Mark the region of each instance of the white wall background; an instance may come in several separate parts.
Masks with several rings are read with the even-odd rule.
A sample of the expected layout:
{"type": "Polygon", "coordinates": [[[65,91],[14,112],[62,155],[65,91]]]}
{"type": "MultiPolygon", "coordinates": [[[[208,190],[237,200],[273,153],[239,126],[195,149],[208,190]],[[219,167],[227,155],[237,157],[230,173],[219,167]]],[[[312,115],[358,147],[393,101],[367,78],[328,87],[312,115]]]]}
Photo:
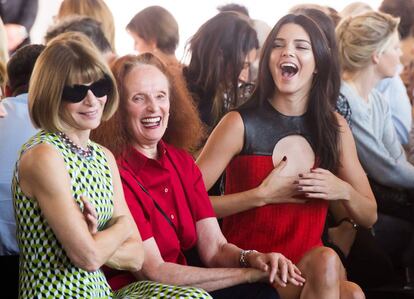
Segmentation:
{"type": "MultiPolygon", "coordinates": [[[[126,32],[125,28],[130,19],[139,11],[148,6],[155,5],[159,5],[164,7],[174,15],[179,25],[180,31],[180,44],[176,54],[179,58],[182,56],[185,43],[189,37],[196,32],[200,25],[217,13],[216,7],[231,2],[241,4],[247,7],[252,18],[260,19],[272,26],[276,23],[278,19],[287,13],[290,7],[297,4],[304,3],[317,3],[323,5],[328,5],[340,11],[353,0],[297,0],[275,1],[249,0],[172,0],[105,0],[114,15],[116,30],[116,46],[118,54],[122,55],[133,52],[133,41],[126,32]]],[[[57,13],[61,0],[39,0],[39,13],[31,33],[33,43],[42,43],[44,35],[49,25],[53,23],[53,16],[57,13]]],[[[377,9],[382,0],[364,0],[364,2],[377,9]]]]}

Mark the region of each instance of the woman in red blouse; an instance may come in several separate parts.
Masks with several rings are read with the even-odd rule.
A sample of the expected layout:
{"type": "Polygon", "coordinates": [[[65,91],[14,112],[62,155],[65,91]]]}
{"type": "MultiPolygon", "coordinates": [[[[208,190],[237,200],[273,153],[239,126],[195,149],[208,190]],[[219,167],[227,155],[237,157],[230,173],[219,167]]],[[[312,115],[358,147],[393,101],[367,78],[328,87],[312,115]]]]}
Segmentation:
{"type": "Polygon", "coordinates": [[[184,90],[160,61],[153,54],[148,53],[138,56],[125,56],[117,60],[113,66],[114,75],[117,80],[120,96],[120,106],[115,116],[94,134],[96,140],[108,146],[114,153],[117,158],[127,202],[143,239],[145,258],[142,270],[136,273],[119,272],[108,273],[110,283],[117,288],[139,277],[171,284],[195,286],[206,289],[215,298],[279,298],[275,289],[269,283],[277,287],[284,287],[289,284],[302,285],[304,281],[295,265],[279,253],[262,253],[255,251],[243,250],[227,242],[221,232],[204,186],[202,177],[190,154],[178,147],[190,148],[196,144],[200,135],[201,126],[193,105],[185,96],[184,90]],[[185,252],[193,247],[197,248],[201,261],[207,267],[196,267],[188,265],[185,252]],[[189,132],[197,133],[189,136],[189,132]]]}

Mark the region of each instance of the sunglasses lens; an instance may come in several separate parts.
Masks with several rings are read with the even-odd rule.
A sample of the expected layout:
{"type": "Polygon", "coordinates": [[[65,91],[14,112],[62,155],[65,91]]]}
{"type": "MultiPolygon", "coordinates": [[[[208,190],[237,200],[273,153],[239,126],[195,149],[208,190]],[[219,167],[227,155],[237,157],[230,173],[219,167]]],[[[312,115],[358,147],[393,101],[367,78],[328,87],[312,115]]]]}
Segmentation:
{"type": "Polygon", "coordinates": [[[102,97],[107,95],[111,92],[112,88],[112,83],[110,79],[106,77],[94,83],[90,86],[90,89],[96,97],[102,97]]]}
{"type": "Polygon", "coordinates": [[[62,98],[67,101],[73,103],[77,103],[83,100],[85,97],[87,93],[88,89],[88,87],[81,85],[75,85],[73,86],[65,86],[63,91],[62,98]]]}
{"type": "Polygon", "coordinates": [[[77,103],[81,101],[86,97],[88,90],[91,90],[93,94],[97,97],[102,97],[107,95],[111,92],[112,88],[112,83],[109,77],[105,75],[105,77],[97,81],[90,85],[81,85],[65,86],[62,95],[63,100],[73,103],[77,103]]]}

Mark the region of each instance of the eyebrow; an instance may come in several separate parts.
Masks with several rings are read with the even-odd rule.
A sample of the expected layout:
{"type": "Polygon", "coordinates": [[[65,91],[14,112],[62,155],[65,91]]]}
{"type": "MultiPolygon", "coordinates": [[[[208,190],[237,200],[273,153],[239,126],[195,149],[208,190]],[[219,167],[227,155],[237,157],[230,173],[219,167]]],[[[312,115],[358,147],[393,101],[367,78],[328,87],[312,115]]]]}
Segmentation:
{"type": "MultiPolygon", "coordinates": [[[[140,92],[136,92],[135,95],[141,95],[145,96],[149,95],[149,93],[144,91],[144,92],[142,91],[138,91],[140,92]]],[[[164,95],[168,94],[168,91],[163,90],[159,90],[154,93],[156,94],[164,94],[164,95]]]]}
{"type": "MultiPolygon", "coordinates": [[[[295,39],[294,42],[305,42],[309,44],[311,44],[311,42],[307,40],[303,39],[295,39]]],[[[275,41],[284,41],[287,39],[281,38],[275,38],[275,41]]]]}

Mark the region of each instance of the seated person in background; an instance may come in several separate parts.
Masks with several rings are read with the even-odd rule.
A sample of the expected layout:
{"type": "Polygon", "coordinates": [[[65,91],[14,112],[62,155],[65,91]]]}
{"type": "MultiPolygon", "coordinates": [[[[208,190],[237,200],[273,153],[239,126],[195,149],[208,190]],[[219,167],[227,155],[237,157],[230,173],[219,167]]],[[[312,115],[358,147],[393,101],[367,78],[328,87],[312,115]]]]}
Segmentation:
{"type": "MultiPolygon", "coordinates": [[[[248,76],[245,76],[244,80],[247,80],[247,82],[241,82],[240,87],[242,89],[245,85],[249,86],[253,89],[255,83],[257,79],[258,66],[261,49],[268,35],[272,28],[265,22],[263,20],[250,18],[249,12],[246,6],[234,3],[229,3],[227,4],[221,5],[217,7],[217,10],[221,12],[228,11],[234,11],[244,15],[250,19],[252,26],[255,30],[257,34],[258,44],[259,42],[259,47],[257,50],[257,54],[255,60],[251,64],[248,72],[248,76]]],[[[250,96],[252,91],[251,90],[248,96],[250,96]]]]}
{"type": "Polygon", "coordinates": [[[94,19],[100,23],[102,31],[111,46],[112,51],[116,54],[115,41],[115,26],[114,19],[112,13],[107,4],[105,0],[62,0],[56,19],[59,21],[69,16],[77,15],[90,17],[94,19]]]}
{"type": "MultiPolygon", "coordinates": [[[[188,128],[201,125],[193,103],[182,96],[184,86],[177,85],[169,70],[160,60],[150,53],[137,56],[129,55],[118,59],[112,67],[120,92],[120,106],[114,117],[108,122],[102,124],[94,134],[94,139],[108,146],[114,153],[117,158],[127,202],[143,238],[145,257],[143,268],[134,276],[172,284],[196,286],[208,290],[213,298],[279,298],[276,291],[272,286],[282,289],[289,285],[301,286],[304,281],[295,265],[279,253],[263,253],[242,249],[226,241],[221,232],[202,180],[201,174],[190,155],[182,149],[198,143],[199,135],[188,135],[188,128]],[[198,253],[204,267],[190,266],[184,252],[195,249],[198,253]]],[[[129,272],[108,273],[109,281],[122,285],[136,280],[129,272]]]]}
{"type": "Polygon", "coordinates": [[[364,2],[360,1],[356,1],[350,3],[343,8],[339,13],[341,19],[349,17],[351,17],[366,13],[366,12],[373,11],[373,8],[368,4],[364,2]]]}
{"type": "MultiPolygon", "coordinates": [[[[204,23],[191,38],[187,45],[187,54],[191,57],[188,65],[182,70],[189,90],[196,104],[201,118],[209,134],[226,112],[244,103],[251,94],[254,86],[251,81],[250,74],[251,65],[256,59],[259,46],[257,34],[248,17],[233,11],[227,11],[219,13],[204,23]]],[[[222,175],[209,191],[210,195],[221,195],[225,179],[222,175]]],[[[203,138],[195,155],[197,157],[207,138],[203,138]]]]}
{"type": "Polygon", "coordinates": [[[35,22],[38,11],[38,0],[17,0],[9,1],[0,1],[0,15],[5,27],[7,35],[7,45],[10,53],[14,52],[19,47],[30,44],[30,30],[35,22]]]}
{"type": "Polygon", "coordinates": [[[259,45],[256,32],[247,17],[233,11],[219,13],[204,23],[191,38],[186,46],[190,61],[183,71],[189,89],[197,105],[201,119],[210,132],[223,116],[227,112],[243,103],[250,95],[251,90],[244,90],[248,95],[242,94],[243,90],[239,89],[240,83],[250,83],[249,74],[250,66],[256,58],[259,45]]]}
{"type": "Polygon", "coordinates": [[[406,87],[411,103],[414,99],[414,0],[383,0],[379,8],[381,12],[387,13],[400,18],[398,29],[400,36],[401,49],[402,51],[401,62],[403,66],[403,70],[401,76],[406,87]]]}
{"type": "Polygon", "coordinates": [[[364,298],[360,287],[347,281],[344,269],[336,253],[329,248],[322,246],[321,238],[325,223],[328,204],[333,201],[342,202],[358,222],[367,227],[371,227],[376,220],[376,204],[367,179],[358,160],[352,135],[344,119],[332,111],[338,93],[333,89],[340,84],[331,81],[339,78],[335,71],[329,45],[326,37],[315,21],[306,16],[289,14],[282,18],[272,30],[262,50],[257,87],[248,102],[225,116],[213,131],[197,161],[207,188],[211,187],[219,175],[226,169],[226,195],[210,198],[218,217],[223,217],[223,233],[228,240],[239,246],[265,251],[279,251],[296,263],[307,280],[306,285],[299,287],[292,285],[278,291],[283,298],[364,298]]]}
{"type": "Polygon", "coordinates": [[[49,28],[45,36],[45,43],[47,43],[58,35],[65,32],[79,32],[85,34],[89,38],[102,54],[108,62],[108,63],[114,60],[116,56],[112,49],[110,44],[104,34],[101,27],[100,23],[94,19],[86,16],[73,15],[66,17],[61,20],[56,24],[49,28]]]}
{"type": "MultiPolygon", "coordinates": [[[[29,87],[29,106],[30,116],[35,126],[42,129],[23,146],[16,164],[13,180],[13,194],[17,228],[17,236],[20,254],[19,298],[51,297],[56,298],[142,298],[156,296],[160,293],[175,295],[176,287],[170,287],[147,281],[138,282],[116,292],[111,290],[103,273],[100,269],[102,265],[124,270],[139,271],[144,258],[141,238],[124,199],[121,182],[115,160],[110,151],[88,140],[90,131],[98,126],[102,120],[108,119],[117,108],[118,96],[114,79],[102,56],[85,35],[77,33],[65,33],[50,42],[36,61],[29,87]]],[[[196,289],[188,289],[190,293],[206,294],[196,289]]]]}
{"type": "Polygon", "coordinates": [[[29,45],[21,48],[16,51],[9,61],[7,67],[8,80],[6,90],[7,98],[3,101],[5,109],[8,114],[6,118],[0,120],[0,267],[3,269],[8,269],[8,274],[3,280],[4,285],[7,285],[9,291],[14,293],[10,296],[17,299],[18,283],[18,264],[19,260],[18,256],[19,252],[16,237],[16,223],[15,223],[11,189],[13,172],[20,148],[31,136],[35,134],[38,130],[34,128],[29,116],[28,105],[28,93],[29,81],[37,58],[44,49],[44,45],[29,45]]]}
{"type": "MultiPolygon", "coordinates": [[[[407,91],[400,76],[402,66],[397,68],[394,76],[380,80],[375,87],[382,95],[387,102],[389,106],[393,124],[397,134],[400,143],[408,148],[409,136],[412,124],[412,115],[410,101],[408,97],[407,91]]],[[[374,11],[370,6],[362,2],[354,2],[345,7],[341,13],[342,19],[374,11]]],[[[385,0],[381,5],[380,10],[383,12],[393,14],[396,7],[402,3],[399,0],[395,1],[393,0],[389,1],[385,0]]],[[[405,14],[399,25],[399,34],[404,38],[408,34],[406,26],[410,26],[407,22],[411,23],[412,16],[405,14]]],[[[407,1],[401,0],[408,5],[403,10],[410,11],[410,6],[412,6],[413,2],[412,0],[407,1]]],[[[341,93],[340,99],[344,104],[346,100],[341,93]]],[[[345,117],[343,113],[344,111],[339,112],[345,117]]]]}
{"type": "Polygon", "coordinates": [[[392,116],[392,120],[400,143],[406,148],[408,148],[409,136],[412,125],[412,113],[410,96],[412,97],[413,82],[409,83],[408,77],[413,78],[413,73],[412,65],[414,62],[413,56],[414,40],[412,29],[414,24],[414,0],[383,0],[379,8],[381,12],[387,13],[400,18],[398,29],[399,34],[401,39],[400,43],[402,51],[401,64],[393,78],[382,79],[376,87],[383,95],[388,102],[392,116]],[[406,81],[401,80],[403,77],[406,81]],[[404,76],[408,74],[410,76],[404,76]]]}
{"type": "Polygon", "coordinates": [[[177,21],[169,11],[160,6],[149,6],[136,14],[130,21],[126,27],[127,32],[129,33],[134,40],[134,45],[135,49],[138,54],[148,53],[152,53],[168,65],[172,65],[181,68],[181,64],[176,57],[175,54],[179,41],[179,30],[177,21]]]}
{"type": "Polygon", "coordinates": [[[375,87],[381,79],[393,77],[400,62],[401,51],[399,42],[398,25],[399,20],[390,15],[378,12],[368,12],[364,14],[345,19],[339,24],[336,30],[340,61],[343,68],[341,93],[349,103],[351,110],[352,133],[355,138],[359,160],[368,176],[378,205],[379,214],[378,221],[374,226],[376,238],[381,245],[390,255],[396,263],[401,264],[401,252],[407,252],[403,264],[407,266],[414,261],[408,261],[410,255],[412,260],[414,249],[409,249],[407,244],[412,238],[414,215],[412,205],[413,197],[408,193],[414,191],[414,166],[408,162],[393,125],[388,104],[375,87]]]}

